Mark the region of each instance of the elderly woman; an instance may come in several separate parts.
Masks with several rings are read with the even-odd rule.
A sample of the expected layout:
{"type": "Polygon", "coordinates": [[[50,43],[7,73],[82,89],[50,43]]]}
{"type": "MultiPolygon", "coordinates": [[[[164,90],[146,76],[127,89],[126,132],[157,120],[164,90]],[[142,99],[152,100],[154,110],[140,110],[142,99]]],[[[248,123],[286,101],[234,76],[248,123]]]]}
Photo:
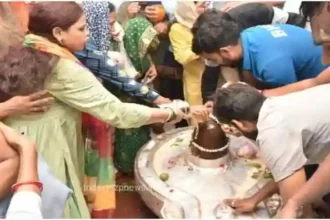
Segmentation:
{"type": "MultiPolygon", "coordinates": [[[[154,109],[134,104],[123,103],[106,90],[90,71],[80,64],[73,54],[73,52],[82,50],[87,42],[87,31],[84,13],[80,5],[74,2],[46,2],[34,4],[30,12],[29,27],[30,34],[25,37],[25,46],[30,47],[36,52],[29,62],[22,59],[23,53],[16,54],[13,58],[8,57],[1,67],[1,75],[6,76],[18,74],[21,86],[17,87],[10,86],[7,92],[8,98],[17,94],[26,93],[22,88],[30,88],[30,91],[37,90],[44,86],[55,99],[55,102],[47,112],[41,114],[13,116],[6,119],[5,123],[30,137],[36,144],[39,153],[41,153],[58,178],[73,190],[73,195],[69,199],[65,212],[65,217],[78,218],[89,218],[90,214],[84,198],[83,188],[84,160],[84,147],[81,128],[82,120],[82,111],[102,121],[121,128],[138,127],[147,124],[161,122],[166,122],[176,119],[181,119],[184,115],[179,110],[165,109],[154,109]],[[34,69],[33,63],[40,62],[41,59],[44,64],[42,69],[34,69]],[[52,68],[47,68],[47,63],[51,64],[52,68]]],[[[25,53],[33,53],[30,49],[25,53]]],[[[100,166],[104,165],[101,161],[100,166]]]]}

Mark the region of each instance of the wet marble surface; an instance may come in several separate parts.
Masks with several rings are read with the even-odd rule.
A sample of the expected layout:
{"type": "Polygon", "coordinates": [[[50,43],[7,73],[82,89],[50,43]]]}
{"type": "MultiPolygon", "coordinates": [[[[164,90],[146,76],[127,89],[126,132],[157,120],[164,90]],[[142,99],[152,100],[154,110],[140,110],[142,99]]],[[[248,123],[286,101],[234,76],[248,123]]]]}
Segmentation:
{"type": "MultiPolygon", "coordinates": [[[[135,165],[135,171],[136,181],[139,186],[145,189],[139,192],[143,200],[152,210],[156,215],[165,218],[208,218],[217,219],[230,218],[232,211],[223,204],[223,199],[230,198],[244,198],[252,195],[262,187],[268,180],[264,179],[263,175],[258,175],[254,178],[255,173],[264,172],[265,166],[257,161],[253,160],[252,162],[258,162],[259,168],[248,166],[249,162],[243,159],[226,159],[225,162],[221,160],[201,161],[199,162],[208,162],[208,166],[204,167],[200,163],[197,167],[190,158],[190,143],[192,135],[192,131],[189,127],[184,129],[177,129],[163,134],[152,140],[142,148],[138,154],[135,165]]],[[[236,216],[235,218],[251,219],[260,218],[269,218],[269,214],[267,209],[262,203],[257,212],[248,215],[236,216]]],[[[234,139],[231,144],[236,145],[234,139]]]]}

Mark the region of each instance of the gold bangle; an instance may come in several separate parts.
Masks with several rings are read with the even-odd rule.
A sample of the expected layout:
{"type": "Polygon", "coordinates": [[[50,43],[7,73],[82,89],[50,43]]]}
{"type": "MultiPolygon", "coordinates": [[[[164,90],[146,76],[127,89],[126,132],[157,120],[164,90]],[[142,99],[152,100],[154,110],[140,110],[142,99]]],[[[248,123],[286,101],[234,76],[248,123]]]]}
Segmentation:
{"type": "Polygon", "coordinates": [[[176,114],[174,110],[171,108],[167,107],[164,109],[168,109],[170,112],[170,113],[167,119],[162,123],[167,123],[172,121],[176,119],[176,114]]]}
{"type": "Polygon", "coordinates": [[[161,123],[166,123],[171,119],[172,115],[172,110],[171,112],[169,108],[164,108],[164,110],[166,110],[170,113],[169,114],[166,120],[165,120],[161,123]],[[168,111],[168,110],[169,110],[170,111],[168,111]]]}

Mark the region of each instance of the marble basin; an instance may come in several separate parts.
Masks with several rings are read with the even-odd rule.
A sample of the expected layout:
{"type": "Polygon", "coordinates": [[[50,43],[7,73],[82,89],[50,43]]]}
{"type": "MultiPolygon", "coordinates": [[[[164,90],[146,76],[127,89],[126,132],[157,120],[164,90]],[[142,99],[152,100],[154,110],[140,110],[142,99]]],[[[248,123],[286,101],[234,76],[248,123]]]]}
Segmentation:
{"type": "MultiPolygon", "coordinates": [[[[135,164],[135,180],[142,199],[145,203],[155,214],[161,218],[191,218],[198,219],[205,218],[218,219],[241,218],[247,219],[266,218],[270,218],[278,208],[280,204],[280,199],[276,197],[272,199],[272,204],[268,202],[261,203],[256,211],[248,215],[234,216],[231,208],[223,203],[223,199],[230,198],[243,198],[252,195],[270,180],[261,175],[256,178],[254,174],[265,168],[263,164],[257,159],[253,161],[242,159],[234,159],[232,155],[222,159],[227,162],[218,166],[214,166],[214,162],[211,161],[207,166],[198,164],[198,159],[193,157],[190,152],[190,145],[193,129],[191,128],[180,128],[168,132],[153,139],[144,146],[138,153],[135,164]],[[258,167],[251,166],[251,162],[260,164],[258,167]]],[[[235,145],[235,138],[231,138],[229,148],[235,145]]]]}

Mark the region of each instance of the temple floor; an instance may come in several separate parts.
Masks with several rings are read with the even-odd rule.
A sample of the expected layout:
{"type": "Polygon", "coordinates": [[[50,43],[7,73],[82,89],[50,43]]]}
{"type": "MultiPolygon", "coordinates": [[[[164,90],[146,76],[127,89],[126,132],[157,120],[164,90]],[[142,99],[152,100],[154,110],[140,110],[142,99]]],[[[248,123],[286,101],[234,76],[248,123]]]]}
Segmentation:
{"type": "MultiPolygon", "coordinates": [[[[144,203],[141,199],[139,193],[136,191],[132,190],[130,191],[126,190],[121,192],[117,191],[116,192],[116,209],[113,218],[131,218],[135,219],[140,218],[144,218],[148,219],[153,218],[158,218],[144,203]]],[[[117,176],[116,174],[116,184],[119,185],[134,185],[134,178],[135,177],[118,174],[117,176]]]]}

